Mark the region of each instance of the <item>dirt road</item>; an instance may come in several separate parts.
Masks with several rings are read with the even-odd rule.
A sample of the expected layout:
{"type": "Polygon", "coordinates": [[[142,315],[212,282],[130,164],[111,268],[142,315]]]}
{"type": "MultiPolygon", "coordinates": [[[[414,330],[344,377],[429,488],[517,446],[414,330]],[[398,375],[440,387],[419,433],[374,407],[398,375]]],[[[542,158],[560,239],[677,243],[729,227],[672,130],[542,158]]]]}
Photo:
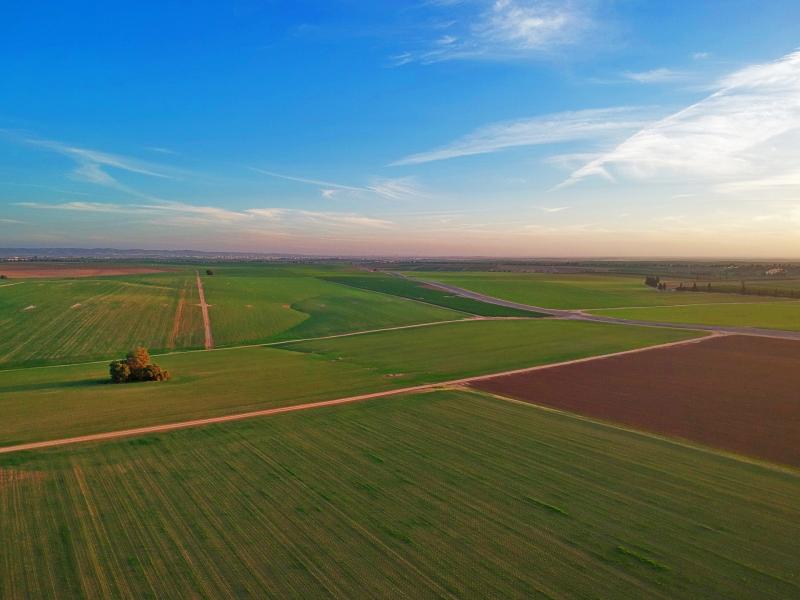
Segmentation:
{"type": "Polygon", "coordinates": [[[614,324],[693,330],[784,339],[800,340],[800,332],[761,328],[723,326],[638,320],[589,314],[579,310],[567,310],[548,308],[524,304],[505,300],[471,291],[455,286],[434,282],[424,282],[439,289],[456,295],[491,304],[539,313],[546,314],[563,319],[614,324]]]}
{"type": "Polygon", "coordinates": [[[0,447],[0,454],[4,454],[74,444],[130,437],[227,422],[350,403],[372,399],[425,391],[473,383],[504,376],[515,375],[576,364],[651,351],[657,349],[702,343],[706,340],[715,338],[724,334],[713,334],[708,336],[613,353],[536,366],[458,379],[414,386],[304,404],[266,409],[242,413],[177,422],[80,436],[0,447]]]}
{"type": "Polygon", "coordinates": [[[196,278],[199,300],[204,323],[204,340],[205,350],[211,350],[214,346],[213,338],[210,321],[208,310],[208,304],[206,303],[203,286],[199,271],[196,271],[196,278]]]}

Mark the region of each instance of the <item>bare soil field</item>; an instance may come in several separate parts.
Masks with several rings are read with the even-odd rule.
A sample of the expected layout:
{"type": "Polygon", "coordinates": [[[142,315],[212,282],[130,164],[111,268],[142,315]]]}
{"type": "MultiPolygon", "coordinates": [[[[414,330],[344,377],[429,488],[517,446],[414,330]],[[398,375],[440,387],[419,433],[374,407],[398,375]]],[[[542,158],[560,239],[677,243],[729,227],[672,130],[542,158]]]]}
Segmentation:
{"type": "Polygon", "coordinates": [[[800,373],[800,342],[785,340],[739,336],[724,336],[705,340],[701,343],[620,356],[529,373],[500,377],[472,383],[471,387],[495,394],[613,422],[664,435],[677,437],[753,457],[800,467],[800,373]]]}
{"type": "Polygon", "coordinates": [[[0,274],[6,275],[10,279],[51,278],[95,277],[100,276],[147,274],[163,272],[169,270],[160,268],[111,265],[101,265],[91,266],[85,265],[79,266],[72,264],[48,264],[44,265],[27,263],[2,263],[0,267],[0,274]]]}

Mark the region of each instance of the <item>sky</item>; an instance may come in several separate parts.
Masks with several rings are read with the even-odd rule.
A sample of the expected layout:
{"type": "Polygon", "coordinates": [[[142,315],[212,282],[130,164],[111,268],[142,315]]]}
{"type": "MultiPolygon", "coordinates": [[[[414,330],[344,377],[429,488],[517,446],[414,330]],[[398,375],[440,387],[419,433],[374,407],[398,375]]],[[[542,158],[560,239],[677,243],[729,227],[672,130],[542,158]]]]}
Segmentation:
{"type": "Polygon", "coordinates": [[[796,0],[337,0],[38,2],[8,1],[0,21],[0,247],[98,247],[268,252],[338,255],[584,257],[800,257],[800,3],[796,0]]]}

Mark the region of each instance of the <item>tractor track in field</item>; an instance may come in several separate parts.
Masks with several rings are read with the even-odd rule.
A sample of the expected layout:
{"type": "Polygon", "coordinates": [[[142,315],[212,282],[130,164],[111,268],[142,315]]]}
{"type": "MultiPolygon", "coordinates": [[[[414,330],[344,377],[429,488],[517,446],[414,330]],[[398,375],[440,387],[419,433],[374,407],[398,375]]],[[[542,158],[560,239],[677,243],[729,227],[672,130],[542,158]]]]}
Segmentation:
{"type": "Polygon", "coordinates": [[[202,313],[204,325],[204,346],[207,351],[214,348],[213,334],[212,333],[208,309],[209,305],[206,303],[203,286],[199,271],[196,271],[196,280],[200,305],[202,313]]]}
{"type": "Polygon", "coordinates": [[[344,404],[392,396],[429,391],[467,384],[509,375],[513,375],[583,363],[666,348],[701,343],[706,340],[728,335],[724,333],[711,333],[711,335],[672,342],[558,362],[444,381],[351,396],[296,405],[285,406],[220,416],[195,419],[156,425],[49,440],[0,447],[0,454],[6,454],[76,444],[132,437],[229,422],[344,404]]]}

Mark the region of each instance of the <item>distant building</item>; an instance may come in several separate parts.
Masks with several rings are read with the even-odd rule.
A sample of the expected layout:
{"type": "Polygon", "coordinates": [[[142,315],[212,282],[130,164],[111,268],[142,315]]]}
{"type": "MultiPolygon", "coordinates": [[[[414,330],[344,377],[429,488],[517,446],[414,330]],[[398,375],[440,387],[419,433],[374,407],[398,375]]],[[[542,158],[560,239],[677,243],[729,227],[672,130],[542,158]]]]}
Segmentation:
{"type": "Polygon", "coordinates": [[[774,267],[776,268],[771,268],[766,271],[765,273],[766,275],[771,276],[782,275],[786,273],[786,270],[783,268],[774,267]]]}

